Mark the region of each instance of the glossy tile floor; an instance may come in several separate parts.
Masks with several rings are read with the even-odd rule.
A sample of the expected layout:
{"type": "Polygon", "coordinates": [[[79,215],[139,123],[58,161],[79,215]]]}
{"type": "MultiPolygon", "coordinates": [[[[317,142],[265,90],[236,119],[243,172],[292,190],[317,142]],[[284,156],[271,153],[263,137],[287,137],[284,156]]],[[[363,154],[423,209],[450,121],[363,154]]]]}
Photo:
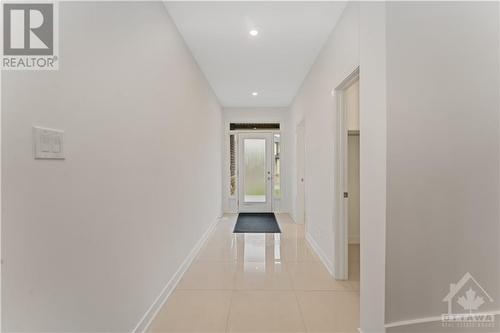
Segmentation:
{"type": "Polygon", "coordinates": [[[287,214],[276,214],[282,234],[232,234],[237,215],[227,215],[221,220],[201,251],[149,328],[151,332],[357,332],[359,320],[359,246],[349,245],[349,281],[337,281],[332,278],[306,241],[304,235],[304,225],[295,225],[287,214]]]}

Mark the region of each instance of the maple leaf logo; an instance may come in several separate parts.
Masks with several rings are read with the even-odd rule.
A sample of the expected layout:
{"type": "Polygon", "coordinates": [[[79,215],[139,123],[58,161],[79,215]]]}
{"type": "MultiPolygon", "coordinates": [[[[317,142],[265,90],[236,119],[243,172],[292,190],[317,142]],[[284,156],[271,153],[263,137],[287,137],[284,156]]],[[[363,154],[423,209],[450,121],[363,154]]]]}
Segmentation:
{"type": "Polygon", "coordinates": [[[481,305],[485,302],[483,298],[484,297],[476,296],[476,292],[470,288],[469,289],[466,293],[464,298],[464,296],[459,297],[457,301],[458,304],[462,306],[465,310],[469,310],[467,311],[472,312],[472,310],[478,310],[481,305]]]}

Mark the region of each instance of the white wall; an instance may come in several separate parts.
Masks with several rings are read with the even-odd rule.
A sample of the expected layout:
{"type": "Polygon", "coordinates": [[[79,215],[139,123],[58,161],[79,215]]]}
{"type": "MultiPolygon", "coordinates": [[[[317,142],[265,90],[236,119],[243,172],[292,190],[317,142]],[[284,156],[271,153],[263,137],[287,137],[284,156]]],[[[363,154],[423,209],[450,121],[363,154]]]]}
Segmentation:
{"type": "Polygon", "coordinates": [[[60,7],[60,70],[53,72],[2,72],[2,256],[2,307],[3,331],[54,331],[123,332],[132,330],[200,238],[221,212],[220,186],[221,122],[219,106],[210,88],[160,2],[61,2],[60,7]],[[66,130],[66,161],[33,160],[31,129],[32,124],[66,130]]]}
{"type": "Polygon", "coordinates": [[[361,254],[360,287],[361,292],[360,305],[360,326],[363,333],[384,331],[385,291],[385,272],[381,267],[385,267],[386,237],[386,192],[387,126],[386,83],[386,4],[382,2],[365,2],[360,5],[360,131],[360,245],[361,254]]]}
{"type": "MultiPolygon", "coordinates": [[[[334,247],[333,239],[334,169],[335,116],[336,100],[330,93],[332,89],[336,87],[350,74],[354,71],[359,64],[359,4],[350,4],[346,8],[330,37],[305,80],[292,105],[293,121],[292,125],[294,129],[301,119],[305,118],[305,204],[307,233],[312,237],[324,253],[324,256],[333,261],[334,247]]],[[[330,261],[329,268],[334,269],[330,261]]]]}
{"type": "Polygon", "coordinates": [[[359,131],[359,80],[357,80],[345,90],[344,95],[347,119],[347,129],[350,131],[359,131]]]}
{"type": "Polygon", "coordinates": [[[281,157],[282,161],[281,168],[281,187],[282,197],[278,200],[274,200],[274,208],[276,212],[290,212],[291,204],[290,187],[291,189],[290,171],[292,160],[290,160],[291,134],[291,130],[289,126],[289,112],[288,108],[224,108],[222,114],[222,140],[223,144],[222,159],[222,199],[223,211],[228,212],[237,212],[237,197],[233,198],[230,197],[229,166],[229,123],[280,123],[281,137],[281,157]]]}
{"type": "MultiPolygon", "coordinates": [[[[500,310],[500,280],[499,177],[499,29],[498,3],[462,2],[440,3],[400,3],[387,3],[387,101],[388,105],[387,214],[386,318],[389,323],[428,317],[438,317],[448,309],[442,300],[449,290],[450,283],[455,283],[469,271],[496,302],[482,305],[480,311],[500,310]]],[[[437,331],[441,326],[438,319],[431,331],[437,331]]]]}
{"type": "MultiPolygon", "coordinates": [[[[291,128],[294,129],[299,122],[304,119],[306,126],[306,229],[308,237],[316,243],[318,251],[327,259],[326,264],[333,271],[334,245],[333,225],[334,221],[334,173],[334,152],[336,120],[336,98],[330,93],[360,65],[360,131],[364,134],[360,137],[361,163],[360,179],[361,185],[360,212],[361,218],[361,328],[364,332],[382,332],[384,328],[384,291],[385,279],[383,270],[385,259],[385,128],[385,4],[380,3],[349,3],[298,93],[291,107],[291,128]]],[[[292,181],[292,198],[296,196],[296,186],[292,181]]],[[[295,179],[296,171],[292,169],[291,179],[295,179]]],[[[295,137],[290,141],[295,144],[295,137]]]]}
{"type": "MultiPolygon", "coordinates": [[[[499,105],[498,3],[479,4],[456,3],[388,3],[373,3],[349,4],[336,28],[316,62],[291,108],[292,126],[305,118],[306,128],[306,182],[307,232],[321,251],[333,259],[334,244],[332,230],[334,183],[333,149],[336,105],[328,95],[359,63],[360,75],[361,233],[361,328],[363,332],[383,332],[385,320],[390,324],[400,321],[438,316],[446,310],[442,300],[452,282],[456,282],[466,271],[470,271],[497,301],[500,297],[499,256],[499,105]],[[387,267],[385,268],[386,213],[387,217],[387,267]]],[[[406,331],[409,327],[394,327],[390,331],[406,331]]],[[[498,310],[498,302],[483,308],[498,310]]],[[[438,329],[439,322],[431,328],[438,329]]]]}

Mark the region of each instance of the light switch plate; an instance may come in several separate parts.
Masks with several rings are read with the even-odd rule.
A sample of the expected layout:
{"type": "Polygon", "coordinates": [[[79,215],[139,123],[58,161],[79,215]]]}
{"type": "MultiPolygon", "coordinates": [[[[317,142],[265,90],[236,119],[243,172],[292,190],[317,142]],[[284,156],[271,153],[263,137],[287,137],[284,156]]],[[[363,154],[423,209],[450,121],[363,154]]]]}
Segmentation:
{"type": "Polygon", "coordinates": [[[64,131],[34,126],[33,129],[34,151],[34,159],[64,159],[64,131]]]}

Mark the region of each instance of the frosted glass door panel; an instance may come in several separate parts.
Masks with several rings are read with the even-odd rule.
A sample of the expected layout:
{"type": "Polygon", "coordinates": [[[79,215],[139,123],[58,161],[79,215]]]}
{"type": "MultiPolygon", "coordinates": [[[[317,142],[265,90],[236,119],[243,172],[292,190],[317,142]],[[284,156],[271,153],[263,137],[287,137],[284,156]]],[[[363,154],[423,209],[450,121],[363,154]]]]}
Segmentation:
{"type": "Polygon", "coordinates": [[[244,139],[244,182],[245,180],[244,189],[244,201],[248,203],[262,203],[266,202],[266,144],[266,139],[244,139]]]}

